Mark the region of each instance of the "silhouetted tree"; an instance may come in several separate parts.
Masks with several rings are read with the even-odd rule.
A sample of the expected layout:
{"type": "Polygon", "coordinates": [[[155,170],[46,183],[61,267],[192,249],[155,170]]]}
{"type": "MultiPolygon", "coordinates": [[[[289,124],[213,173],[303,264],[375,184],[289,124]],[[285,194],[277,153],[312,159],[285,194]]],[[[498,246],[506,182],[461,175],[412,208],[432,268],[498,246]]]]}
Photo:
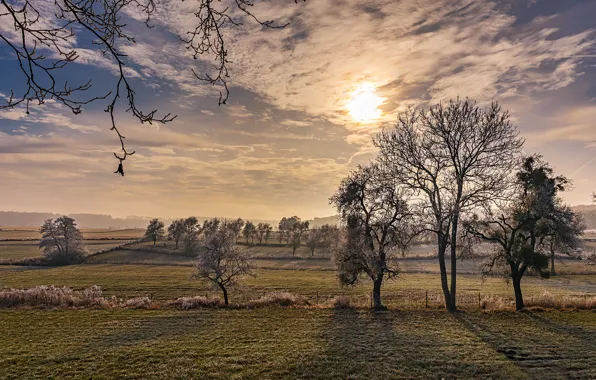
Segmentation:
{"type": "Polygon", "coordinates": [[[247,221],[244,226],[243,233],[243,235],[245,239],[247,244],[249,243],[249,238],[251,239],[251,243],[254,242],[254,237],[256,232],[256,228],[253,222],[249,221],[247,221]]]}
{"type": "Polygon", "coordinates": [[[496,102],[485,109],[480,109],[474,101],[457,99],[446,104],[441,103],[426,109],[410,109],[398,116],[398,122],[393,130],[388,130],[375,137],[374,142],[379,149],[378,161],[383,167],[386,174],[415,192],[416,206],[425,222],[424,230],[434,233],[436,237],[442,287],[447,310],[456,311],[456,287],[459,226],[461,216],[492,199],[506,197],[511,185],[508,179],[518,162],[523,140],[518,137],[518,129],[510,122],[508,112],[503,112],[496,102]],[[449,287],[445,255],[450,248],[451,282],[449,287]]]}
{"type": "Polygon", "coordinates": [[[165,233],[164,228],[164,223],[160,221],[160,220],[156,218],[151,220],[148,225],[145,232],[144,237],[149,240],[153,242],[155,246],[157,241],[157,240],[163,238],[165,233]]]}
{"type": "Polygon", "coordinates": [[[559,245],[571,244],[569,248],[575,247],[581,230],[576,229],[577,215],[568,207],[562,205],[557,193],[566,189],[568,181],[565,177],[553,175],[553,170],[537,156],[526,158],[516,177],[516,192],[510,200],[486,207],[483,217],[474,216],[471,220],[464,223],[464,227],[469,234],[486,241],[496,243],[497,247],[485,266],[484,273],[489,273],[496,269],[502,269],[504,276],[512,281],[516,300],[516,309],[520,311],[524,306],[521,284],[521,280],[528,269],[532,269],[544,277],[549,277],[548,264],[550,253],[545,247],[544,243],[553,233],[553,228],[561,229],[559,245]]]}
{"type": "Polygon", "coordinates": [[[199,227],[199,223],[197,217],[189,217],[184,220],[183,227],[184,225],[184,231],[181,238],[184,247],[184,251],[186,255],[194,255],[196,250],[196,246],[198,241],[199,227]]]}
{"type": "MultiPolygon", "coordinates": [[[[119,161],[117,173],[124,175],[123,160],[136,152],[125,149],[124,137],[116,127],[115,112],[120,100],[126,99],[123,109],[129,111],[142,123],[167,123],[176,117],[168,115],[156,117],[156,111],[142,111],[138,106],[130,79],[133,74],[127,65],[127,55],[122,52],[122,47],[135,42],[135,36],[122,20],[132,14],[144,18],[146,26],[151,27],[152,19],[157,13],[160,3],[153,0],[73,0],[39,1],[0,1],[0,24],[7,26],[0,31],[0,41],[14,57],[15,64],[22,74],[22,87],[16,94],[12,89],[7,101],[0,109],[24,106],[28,115],[31,102],[40,105],[52,100],[78,114],[82,112],[82,106],[97,100],[105,100],[111,123],[111,130],[115,131],[121,144],[121,155],[114,154],[119,161]],[[79,59],[79,45],[78,40],[88,36],[93,37],[93,44],[84,49],[94,49],[116,65],[118,75],[110,90],[94,96],[85,96],[85,92],[91,89],[91,80],[77,83],[75,71],[70,71],[71,64],[79,59]]],[[[196,24],[178,38],[195,59],[204,54],[216,60],[212,73],[198,74],[192,69],[193,74],[200,80],[220,87],[219,104],[224,104],[228,98],[228,49],[223,30],[242,24],[244,17],[254,21],[262,27],[282,28],[287,24],[276,24],[272,21],[261,21],[250,11],[254,0],[234,0],[228,8],[218,1],[198,0],[191,12],[196,18],[196,24]]]]}
{"type": "Polygon", "coordinates": [[[290,234],[289,243],[292,249],[292,255],[295,255],[296,250],[300,247],[303,237],[305,233],[309,228],[309,221],[300,222],[302,221],[296,221],[289,231],[290,234]]]}
{"type": "Polygon", "coordinates": [[[289,244],[292,231],[297,222],[301,222],[300,218],[296,216],[289,217],[283,217],[279,223],[278,228],[280,235],[280,245],[282,242],[282,238],[285,237],[287,243],[289,244]]]}
{"type": "Polygon", "coordinates": [[[271,225],[267,224],[267,226],[265,232],[265,244],[267,245],[270,238],[272,234],[273,228],[271,225]]]}
{"type": "Polygon", "coordinates": [[[39,246],[47,260],[54,265],[62,265],[75,264],[83,262],[87,253],[83,239],[74,219],[65,216],[54,219],[47,219],[41,227],[40,232],[42,236],[39,246]]]}
{"type": "Polygon", "coordinates": [[[404,250],[414,235],[413,223],[414,217],[407,204],[408,190],[385,176],[377,165],[360,167],[343,180],[337,192],[329,201],[336,206],[341,218],[347,226],[347,239],[334,254],[334,261],[337,266],[339,280],[342,285],[355,285],[360,279],[360,275],[365,273],[373,282],[373,298],[375,308],[382,308],[381,289],[384,279],[391,279],[398,275],[398,266],[391,256],[398,250],[404,250]]]}
{"type": "Polygon", "coordinates": [[[320,246],[322,242],[322,235],[321,228],[319,227],[313,227],[307,232],[306,241],[306,245],[311,251],[311,256],[314,256],[314,253],[316,248],[320,247],[320,246]]]}
{"type": "Polygon", "coordinates": [[[180,239],[181,239],[185,231],[185,226],[184,219],[173,220],[172,222],[168,227],[168,237],[172,239],[175,243],[175,249],[178,249],[180,239]]]}
{"type": "Polygon", "coordinates": [[[257,227],[256,228],[256,233],[258,237],[259,241],[259,245],[261,245],[267,234],[270,234],[271,228],[271,226],[267,223],[258,223],[257,227]]]}

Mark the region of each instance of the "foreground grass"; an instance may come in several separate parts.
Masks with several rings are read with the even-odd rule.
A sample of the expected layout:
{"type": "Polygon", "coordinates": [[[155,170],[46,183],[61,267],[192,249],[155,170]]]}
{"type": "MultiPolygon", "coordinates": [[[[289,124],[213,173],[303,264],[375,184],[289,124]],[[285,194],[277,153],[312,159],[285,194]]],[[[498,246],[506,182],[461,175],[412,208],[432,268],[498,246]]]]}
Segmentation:
{"type": "Polygon", "coordinates": [[[596,348],[596,314],[588,312],[571,313],[555,312],[535,314],[511,313],[463,313],[455,316],[442,312],[414,312],[396,311],[377,313],[353,310],[277,309],[253,310],[206,310],[185,312],[172,310],[76,310],[63,311],[11,310],[0,313],[0,377],[14,379],[37,378],[232,378],[302,378],[306,379],[387,378],[595,378],[596,358],[592,353],[596,348]]]}
{"type": "MultiPolygon", "coordinates": [[[[215,294],[207,284],[189,279],[194,269],[186,266],[86,264],[82,265],[62,267],[0,267],[0,288],[29,288],[39,285],[58,285],[81,289],[98,284],[108,296],[115,295],[122,298],[140,296],[149,296],[157,300],[175,299],[182,296],[215,294]]],[[[245,300],[257,298],[263,294],[275,291],[288,291],[295,294],[307,296],[312,302],[323,301],[335,295],[347,295],[357,304],[368,304],[371,284],[365,281],[360,285],[352,288],[340,288],[335,272],[324,270],[258,269],[254,278],[247,278],[242,281],[242,287],[230,292],[231,302],[241,302],[245,300]]],[[[443,304],[440,283],[440,277],[436,274],[406,274],[401,275],[396,281],[387,282],[383,287],[384,302],[390,306],[424,308],[426,291],[429,291],[429,305],[435,307],[443,304]]],[[[558,276],[549,280],[532,277],[523,278],[523,288],[526,299],[542,294],[545,289],[554,296],[596,294],[596,275],[579,275],[577,276],[558,276]]],[[[489,278],[483,281],[479,275],[459,275],[458,280],[458,302],[463,308],[478,308],[478,294],[497,296],[511,300],[513,296],[512,287],[499,278],[489,278]]]]}

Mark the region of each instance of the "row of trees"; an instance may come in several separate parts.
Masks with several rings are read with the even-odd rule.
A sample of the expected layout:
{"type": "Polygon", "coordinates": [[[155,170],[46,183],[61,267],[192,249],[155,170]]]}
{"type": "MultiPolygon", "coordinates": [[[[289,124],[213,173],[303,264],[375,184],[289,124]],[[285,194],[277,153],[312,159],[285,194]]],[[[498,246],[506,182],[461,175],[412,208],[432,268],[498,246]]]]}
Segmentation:
{"type": "Polygon", "coordinates": [[[509,114],[494,103],[484,110],[471,101],[459,99],[425,109],[411,109],[401,114],[395,127],[379,134],[372,140],[379,151],[378,157],[369,165],[360,167],[343,180],[337,192],[331,198],[348,230],[347,237],[335,254],[340,283],[353,286],[363,275],[373,280],[373,295],[375,307],[382,308],[381,289],[384,280],[397,276],[398,270],[393,255],[407,247],[416,236],[431,234],[436,244],[446,309],[454,312],[457,307],[457,262],[473,252],[480,241],[492,242],[494,249],[484,267],[485,275],[496,270],[513,282],[517,310],[524,307],[520,281],[529,269],[547,277],[548,258],[554,261],[555,252],[570,253],[578,248],[583,228],[581,218],[562,202],[559,193],[569,188],[569,180],[561,176],[555,176],[552,169],[538,156],[524,156],[522,149],[524,142],[517,129],[510,121],[509,114]]]}
{"type": "MultiPolygon", "coordinates": [[[[181,242],[185,251],[192,253],[197,240],[202,236],[218,228],[220,224],[225,222],[226,226],[233,229],[236,236],[236,243],[242,236],[247,244],[267,245],[273,236],[273,227],[268,223],[261,223],[255,224],[250,221],[244,221],[240,218],[230,221],[216,218],[204,221],[202,226],[196,217],[190,217],[185,219],[174,220],[168,227],[166,232],[164,223],[157,219],[151,219],[143,237],[156,245],[157,241],[167,238],[175,242],[175,249],[178,249],[181,242]]],[[[284,239],[287,245],[292,248],[293,255],[301,245],[307,246],[313,256],[317,248],[333,249],[338,247],[341,236],[339,226],[326,224],[320,227],[309,228],[309,221],[302,221],[297,215],[288,218],[284,217],[280,223],[278,233],[281,245],[284,239]]]]}

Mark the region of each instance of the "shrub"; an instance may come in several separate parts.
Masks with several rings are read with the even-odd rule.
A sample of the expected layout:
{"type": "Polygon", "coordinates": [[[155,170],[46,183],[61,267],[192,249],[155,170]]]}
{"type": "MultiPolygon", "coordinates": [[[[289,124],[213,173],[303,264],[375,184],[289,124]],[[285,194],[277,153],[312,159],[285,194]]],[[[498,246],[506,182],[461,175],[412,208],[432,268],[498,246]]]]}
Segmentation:
{"type": "Polygon", "coordinates": [[[200,308],[216,308],[221,306],[221,301],[216,298],[211,298],[200,296],[193,297],[182,297],[177,299],[170,304],[173,306],[185,310],[195,309],[200,308]]]}
{"type": "Polygon", "coordinates": [[[503,310],[507,308],[507,304],[503,299],[502,297],[494,296],[484,296],[481,300],[480,305],[481,309],[486,310],[503,310]]]}
{"type": "Polygon", "coordinates": [[[350,297],[345,296],[336,296],[328,301],[329,305],[334,308],[340,309],[344,309],[353,308],[350,297]]]}
{"type": "Polygon", "coordinates": [[[151,298],[147,297],[135,297],[137,298],[132,298],[125,301],[122,305],[122,306],[126,308],[139,309],[146,309],[151,308],[152,304],[151,298]]]}
{"type": "Polygon", "coordinates": [[[0,307],[32,306],[35,307],[61,307],[84,306],[106,306],[108,303],[106,299],[101,296],[101,289],[96,286],[86,289],[81,292],[76,292],[68,287],[58,287],[51,285],[49,286],[39,286],[29,289],[9,289],[0,291],[0,307]]]}
{"type": "Polygon", "coordinates": [[[298,296],[288,292],[272,292],[274,293],[269,293],[256,300],[249,301],[249,306],[256,307],[282,306],[284,307],[302,305],[309,305],[308,301],[304,297],[298,296]]]}

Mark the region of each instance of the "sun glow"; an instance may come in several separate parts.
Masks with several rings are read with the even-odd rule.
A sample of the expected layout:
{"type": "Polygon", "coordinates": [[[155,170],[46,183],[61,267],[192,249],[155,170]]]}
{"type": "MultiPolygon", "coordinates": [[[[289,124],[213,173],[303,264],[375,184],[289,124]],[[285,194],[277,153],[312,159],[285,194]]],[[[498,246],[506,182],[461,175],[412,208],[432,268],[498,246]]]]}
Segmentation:
{"type": "Polygon", "coordinates": [[[353,93],[350,100],[347,105],[348,112],[355,120],[361,123],[370,123],[380,118],[382,111],[378,107],[383,104],[385,98],[378,97],[375,93],[375,87],[370,84],[364,84],[357,88],[353,93]]]}

